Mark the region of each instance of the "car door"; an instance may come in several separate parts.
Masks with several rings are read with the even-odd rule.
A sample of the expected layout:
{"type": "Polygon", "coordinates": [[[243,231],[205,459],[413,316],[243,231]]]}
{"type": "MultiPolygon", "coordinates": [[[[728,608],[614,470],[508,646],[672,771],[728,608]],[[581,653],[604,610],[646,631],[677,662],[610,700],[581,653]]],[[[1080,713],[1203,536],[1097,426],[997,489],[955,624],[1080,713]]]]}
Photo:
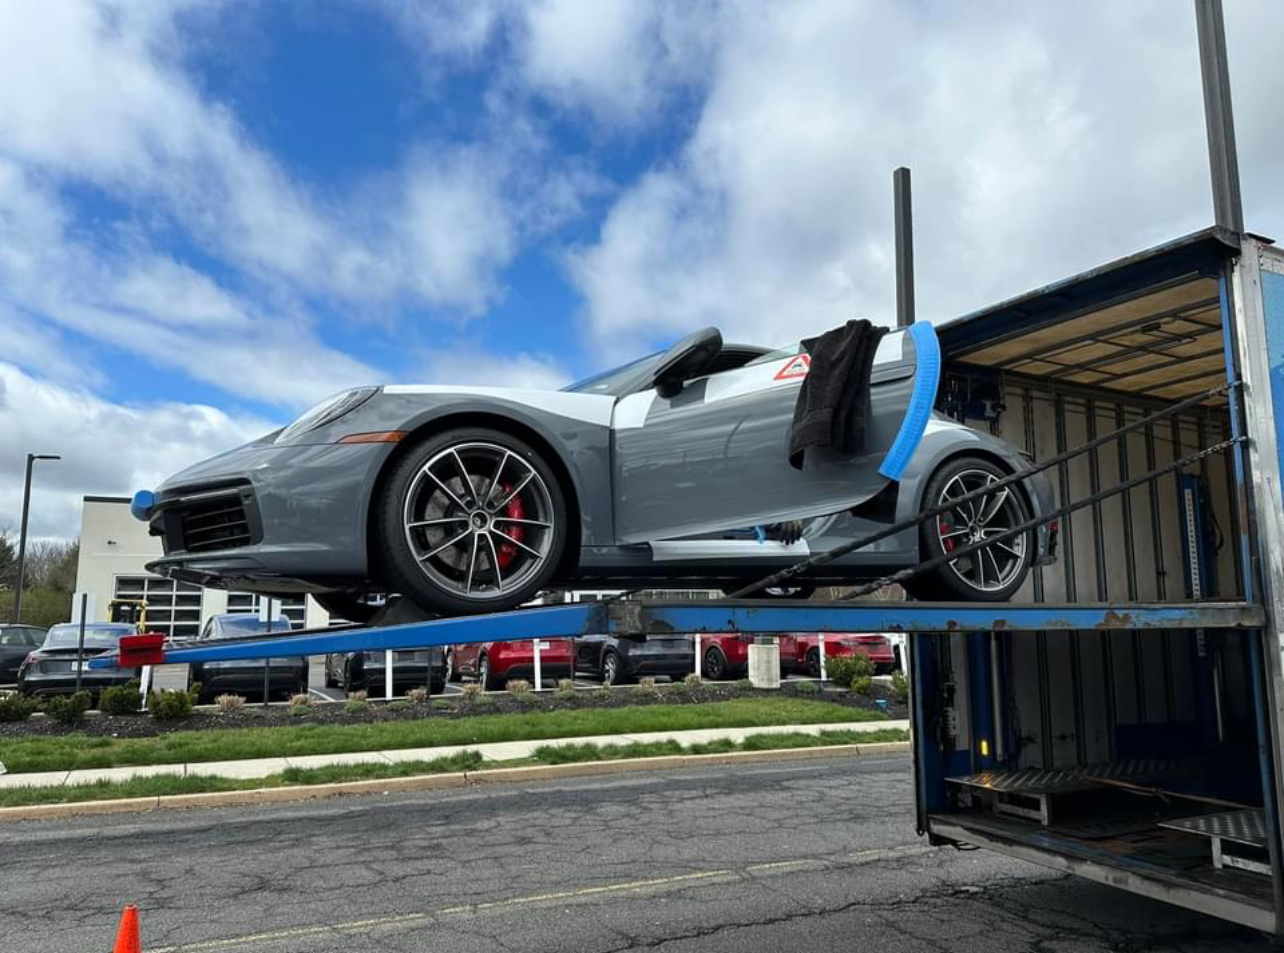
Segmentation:
{"type": "Polygon", "coordinates": [[[781,634],[777,636],[779,655],[782,674],[790,674],[796,671],[798,664],[799,638],[793,634],[781,634]]]}
{"type": "Polygon", "coordinates": [[[617,403],[613,418],[615,514],[616,538],[621,543],[641,543],[721,532],[795,518],[807,518],[848,509],[874,496],[890,482],[878,470],[901,429],[912,394],[916,364],[915,346],[907,333],[893,331],[880,342],[873,370],[865,449],[848,458],[828,450],[807,450],[802,471],[793,468],[787,457],[794,407],[809,365],[804,354],[787,354],[688,382],[679,392],[667,397],[652,389],[626,396],[617,403]]]}

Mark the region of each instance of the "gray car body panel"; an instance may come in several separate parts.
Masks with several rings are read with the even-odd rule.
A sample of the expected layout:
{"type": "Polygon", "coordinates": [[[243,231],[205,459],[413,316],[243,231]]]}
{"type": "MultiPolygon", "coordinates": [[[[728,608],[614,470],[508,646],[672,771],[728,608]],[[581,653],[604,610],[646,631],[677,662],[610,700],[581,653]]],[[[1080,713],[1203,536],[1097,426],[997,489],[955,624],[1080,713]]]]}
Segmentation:
{"type": "MultiPolygon", "coordinates": [[[[579,560],[551,584],[648,582],[660,579],[706,584],[751,579],[887,525],[849,511],[890,485],[877,469],[900,426],[914,381],[915,357],[909,335],[887,335],[874,368],[865,452],[848,460],[826,450],[808,450],[802,471],[787,463],[789,430],[800,381],[789,377],[790,357],[760,361],[688,382],[676,396],[663,397],[653,390],[623,396],[474,387],[386,386],[336,421],[287,438],[280,431],[197,464],[166,481],[156,492],[160,509],[188,491],[236,480],[248,481],[257,499],[263,537],[251,545],[211,552],[174,552],[148,565],[155,572],[213,586],[273,593],[378,587],[369,553],[369,517],[381,474],[405,443],[338,443],[346,435],[392,431],[431,435],[457,426],[501,426],[524,435],[551,453],[566,475],[579,516],[579,560]],[[785,519],[808,520],[803,542],[790,546],[754,538],[751,527],[785,519]]],[[[938,416],[930,424],[899,482],[896,517],[917,513],[926,481],[944,458],[970,450],[986,453],[1016,472],[1029,466],[1016,451],[998,439],[938,416]]],[[[918,561],[917,533],[911,530],[838,560],[811,579],[838,582],[867,577],[918,561]]],[[[1050,510],[1051,488],[1040,475],[1029,482],[1035,512],[1050,510]]],[[[1047,533],[1042,531],[1038,555],[1045,557],[1047,533]]]]}

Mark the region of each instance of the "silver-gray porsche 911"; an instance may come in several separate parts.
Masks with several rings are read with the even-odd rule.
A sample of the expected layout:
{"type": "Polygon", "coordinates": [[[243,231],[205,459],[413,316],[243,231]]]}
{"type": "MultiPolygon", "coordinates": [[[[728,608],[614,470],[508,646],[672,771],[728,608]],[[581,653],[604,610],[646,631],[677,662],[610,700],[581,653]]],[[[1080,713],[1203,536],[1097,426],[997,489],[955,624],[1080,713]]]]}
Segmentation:
{"type": "MultiPolygon", "coordinates": [[[[802,470],[790,466],[788,448],[795,404],[811,358],[800,345],[777,350],[724,342],[715,328],[694,333],[669,349],[556,391],[454,386],[372,386],[348,390],[312,408],[287,427],[188,468],[154,490],[136,493],[132,509],[163,542],[165,556],[148,565],[151,571],[200,584],[278,594],[310,592],[329,610],[357,622],[369,616],[366,593],[397,592],[435,613],[455,615],[513,608],[549,588],[733,588],[1031,467],[1014,447],[933,412],[941,364],[935,333],[924,323],[882,337],[871,367],[864,449],[844,456],[831,449],[808,449],[802,470]]],[[[987,539],[1055,508],[1050,485],[1040,474],[815,569],[795,591],[867,580],[987,539]]],[[[1045,525],[942,563],[909,584],[919,598],[1002,600],[1014,594],[1032,566],[1053,559],[1054,532],[1045,525]]]]}

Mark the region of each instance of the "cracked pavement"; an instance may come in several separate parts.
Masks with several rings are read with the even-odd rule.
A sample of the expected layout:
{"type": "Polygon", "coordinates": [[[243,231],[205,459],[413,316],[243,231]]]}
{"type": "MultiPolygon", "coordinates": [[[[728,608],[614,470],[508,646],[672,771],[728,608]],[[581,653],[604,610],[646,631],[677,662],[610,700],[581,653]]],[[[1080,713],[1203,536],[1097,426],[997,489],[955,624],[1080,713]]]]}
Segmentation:
{"type": "Polygon", "coordinates": [[[875,947],[881,952],[946,951],[1069,953],[1076,951],[1232,951],[1265,949],[1262,936],[1203,916],[984,852],[930,848],[914,831],[911,783],[907,758],[848,758],[788,764],[705,767],[629,775],[263,806],[13,823],[0,828],[0,949],[17,953],[78,953],[109,948],[123,904],[139,904],[146,953],[348,953],[352,951],[680,951],[807,951],[875,947]]]}

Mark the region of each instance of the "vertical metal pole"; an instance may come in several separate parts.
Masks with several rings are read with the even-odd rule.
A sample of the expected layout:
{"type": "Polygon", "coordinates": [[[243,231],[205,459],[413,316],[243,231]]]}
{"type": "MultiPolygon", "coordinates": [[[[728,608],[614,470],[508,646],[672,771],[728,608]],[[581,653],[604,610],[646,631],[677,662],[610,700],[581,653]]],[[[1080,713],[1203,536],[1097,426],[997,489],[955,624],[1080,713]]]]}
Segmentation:
{"type": "Polygon", "coordinates": [[[385,673],[384,684],[384,692],[385,700],[391,700],[393,697],[393,690],[394,680],[393,676],[394,654],[393,650],[385,650],[384,669],[385,673]]]}
{"type": "Polygon", "coordinates": [[[20,529],[19,547],[17,559],[12,621],[18,624],[21,620],[21,608],[25,568],[25,552],[27,536],[33,463],[36,455],[29,452],[26,456],[24,490],[20,529]]]}
{"type": "Polygon", "coordinates": [[[534,678],[534,690],[539,692],[542,688],[541,640],[537,638],[533,642],[534,678]]]}
{"type": "MultiPolygon", "coordinates": [[[[1083,643],[1078,631],[1067,632],[1071,656],[1070,677],[1077,764],[1087,764],[1081,649],[1083,643]]],[[[1077,602],[1077,586],[1073,526],[1071,518],[1068,514],[1060,523],[1064,542],[1063,556],[1064,564],[1065,596],[1067,602],[1077,602]]],[[[1065,398],[1057,393],[1054,397],[1054,419],[1057,454],[1065,453],[1067,447],[1065,398]]],[[[1058,468],[1061,501],[1072,500],[1068,463],[1063,462],[1058,468]]]]}
{"type": "MultiPolygon", "coordinates": [[[[1116,725],[1116,697],[1114,655],[1114,645],[1121,632],[1108,630],[1099,633],[1104,679],[1103,693],[1105,698],[1106,740],[1109,759],[1114,757],[1116,725]]],[[[1109,600],[1108,569],[1106,563],[1106,553],[1101,506],[1095,502],[1091,509],[1094,547],[1096,594],[1098,601],[1104,602],[1109,600]]],[[[1094,497],[1100,490],[1100,461],[1098,449],[1092,449],[1088,455],[1090,490],[1094,497]]],[[[1086,424],[1085,435],[1090,442],[1097,438],[1097,408],[1094,399],[1085,399],[1086,424]]]]}
{"type": "MultiPolygon", "coordinates": [[[[1190,633],[1184,632],[1163,631],[1159,635],[1162,641],[1165,682],[1165,693],[1167,704],[1167,717],[1169,722],[1176,720],[1175,677],[1173,655],[1175,639],[1187,639],[1190,633]]],[[[1183,443],[1180,422],[1175,416],[1170,423],[1170,433],[1172,445],[1172,460],[1179,459],[1183,454],[1183,443]]],[[[1181,507],[1181,473],[1176,471],[1173,473],[1174,497],[1177,503],[1178,513],[1173,515],[1180,517],[1181,507]]]]}
{"type": "Polygon", "coordinates": [[[1244,232],[1244,227],[1222,4],[1221,0],[1195,0],[1195,6],[1211,183],[1216,224],[1237,233],[1244,232]]]}
{"type": "MultiPolygon", "coordinates": [[[[266,657],[263,661],[263,693],[262,704],[265,709],[269,706],[270,698],[270,671],[271,659],[266,657]]],[[[273,611],[272,598],[266,596],[266,624],[265,633],[270,635],[272,630],[273,611]]],[[[260,596],[260,602],[263,603],[264,597],[260,596]]]]}
{"type": "Polygon", "coordinates": [[[84,662],[84,645],[88,597],[88,592],[82,592],[81,597],[80,613],[78,635],[78,646],[76,666],[75,692],[80,693],[82,686],[82,673],[84,662]]]}
{"type": "Polygon", "coordinates": [[[698,680],[702,678],[702,669],[701,636],[698,632],[692,635],[693,640],[694,662],[694,672],[698,680]]]}
{"type": "Polygon", "coordinates": [[[915,322],[912,216],[911,175],[909,168],[901,167],[893,172],[897,323],[897,327],[907,327],[915,322]]]}
{"type": "Polygon", "coordinates": [[[827,680],[825,645],[825,633],[818,633],[818,648],[819,670],[819,676],[822,683],[827,680]]]}
{"type": "MultiPolygon", "coordinates": [[[[1036,633],[1036,654],[1039,676],[1040,726],[1040,759],[1043,766],[1050,767],[1053,759],[1051,744],[1052,727],[1051,722],[1050,679],[1047,632],[1041,631],[1036,633]]],[[[1033,397],[1029,387],[1025,387],[1022,394],[1024,422],[1024,439],[1026,450],[1037,457],[1037,442],[1035,436],[1034,409],[1033,397]]],[[[1045,598],[1043,568],[1036,567],[1033,575],[1035,603],[1043,603],[1045,598]]]]}
{"type": "MultiPolygon", "coordinates": [[[[1125,579],[1128,602],[1135,602],[1137,598],[1136,560],[1131,490],[1123,492],[1120,497],[1123,517],[1125,579]]],[[[1131,647],[1133,659],[1134,683],[1137,705],[1137,722],[1144,725],[1147,721],[1144,682],[1144,653],[1140,633],[1135,631],[1131,635],[1131,647]]],[[[1118,483],[1126,483],[1130,478],[1130,465],[1127,435],[1119,438],[1117,447],[1118,483]]],[[[1116,404],[1115,413],[1116,430],[1125,426],[1126,414],[1123,404],[1116,404]]]]}

